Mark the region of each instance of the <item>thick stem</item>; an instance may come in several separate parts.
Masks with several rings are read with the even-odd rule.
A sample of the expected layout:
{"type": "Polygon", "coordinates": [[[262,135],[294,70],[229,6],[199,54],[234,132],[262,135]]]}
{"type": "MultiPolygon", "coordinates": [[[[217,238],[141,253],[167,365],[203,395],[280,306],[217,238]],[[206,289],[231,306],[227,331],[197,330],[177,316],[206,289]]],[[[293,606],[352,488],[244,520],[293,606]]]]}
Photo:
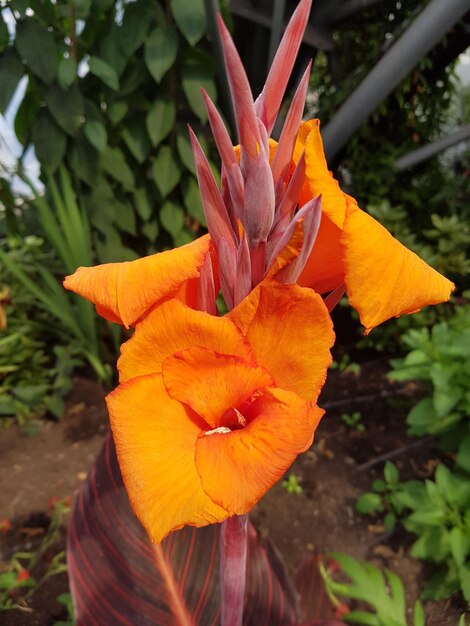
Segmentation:
{"type": "Polygon", "coordinates": [[[244,597],[246,576],[247,532],[248,515],[231,517],[221,524],[220,539],[220,571],[221,593],[221,626],[242,626],[244,597]]]}

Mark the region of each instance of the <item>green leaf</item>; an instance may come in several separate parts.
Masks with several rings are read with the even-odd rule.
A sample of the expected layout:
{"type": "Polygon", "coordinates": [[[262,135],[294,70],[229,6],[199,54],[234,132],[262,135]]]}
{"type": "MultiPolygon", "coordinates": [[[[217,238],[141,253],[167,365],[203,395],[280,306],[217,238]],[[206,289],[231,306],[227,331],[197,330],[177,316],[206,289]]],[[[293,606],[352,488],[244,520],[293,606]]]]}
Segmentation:
{"type": "Polygon", "coordinates": [[[455,527],[451,529],[449,535],[450,547],[452,555],[458,566],[463,566],[470,551],[470,535],[465,533],[461,528],[455,527]]]}
{"type": "Polygon", "coordinates": [[[181,78],[183,90],[190,106],[192,110],[203,123],[207,120],[207,115],[201,91],[202,86],[214,101],[217,95],[214,80],[214,68],[211,56],[202,50],[191,50],[187,56],[181,71],[181,78]]]}
{"type": "Polygon", "coordinates": [[[156,240],[159,233],[159,226],[157,220],[150,221],[152,222],[148,222],[141,228],[142,232],[147,238],[150,242],[155,243],[156,240]]]}
{"type": "Polygon", "coordinates": [[[141,117],[135,117],[127,123],[121,135],[128,148],[140,165],[146,160],[151,147],[144,119],[141,117]]]}
{"type": "Polygon", "coordinates": [[[161,8],[155,3],[145,0],[138,0],[140,1],[125,4],[125,9],[122,24],[119,30],[119,44],[121,49],[127,58],[131,57],[144,42],[155,10],[161,11],[161,8]]]}
{"type": "Polygon", "coordinates": [[[126,114],[128,110],[128,103],[124,101],[116,101],[109,107],[107,111],[108,117],[112,125],[115,126],[123,119],[126,114]]]}
{"type": "Polygon", "coordinates": [[[415,606],[414,604],[413,619],[413,626],[425,626],[425,615],[423,607],[420,601],[416,601],[415,606]]]}
{"type": "Polygon", "coordinates": [[[58,73],[57,77],[60,85],[65,91],[72,85],[75,80],[77,76],[77,64],[75,60],[71,57],[65,57],[60,61],[58,69],[58,73]]]}
{"type": "Polygon", "coordinates": [[[114,68],[104,60],[94,56],[89,59],[89,64],[90,72],[102,80],[102,82],[116,92],[119,88],[119,79],[117,74],[114,68]]]}
{"type": "Polygon", "coordinates": [[[66,136],[54,121],[46,110],[41,110],[35,123],[32,130],[32,138],[34,145],[37,158],[46,171],[54,172],[62,162],[66,151],[67,140],[66,136]]]}
{"type": "Polygon", "coordinates": [[[115,70],[116,74],[120,77],[126,67],[129,58],[124,54],[120,46],[121,29],[117,24],[113,24],[101,41],[99,49],[99,57],[115,70]]]}
{"type": "Polygon", "coordinates": [[[372,483],[371,487],[373,491],[378,493],[382,493],[386,491],[386,485],[383,479],[375,479],[372,483]]]}
{"type": "Polygon", "coordinates": [[[103,124],[96,120],[87,120],[84,126],[84,133],[89,142],[100,152],[104,152],[107,146],[108,139],[106,130],[103,124]]]}
{"type": "Polygon", "coordinates": [[[73,171],[80,179],[86,182],[90,186],[94,185],[99,173],[100,160],[98,151],[94,148],[86,138],[84,132],[80,131],[72,144],[70,159],[70,164],[73,171]]]}
{"type": "Polygon", "coordinates": [[[49,85],[53,82],[56,74],[57,64],[57,49],[52,32],[50,31],[36,19],[31,17],[26,17],[18,22],[16,29],[15,45],[21,57],[26,61],[28,69],[42,81],[49,85]]]}
{"type": "Polygon", "coordinates": [[[149,220],[153,212],[152,202],[148,192],[145,187],[140,187],[135,190],[134,197],[134,202],[137,212],[144,222],[149,220]]]}
{"type": "Polygon", "coordinates": [[[470,435],[467,435],[460,444],[458,450],[456,458],[456,465],[470,474],[470,435]]]}
{"type": "Polygon", "coordinates": [[[189,171],[194,175],[196,175],[196,170],[193,156],[188,132],[186,126],[178,125],[177,129],[176,144],[179,156],[182,162],[189,171]]]}
{"type": "Polygon", "coordinates": [[[0,113],[4,113],[8,106],[24,73],[24,67],[13,48],[9,48],[5,53],[0,56],[0,82],[1,86],[0,93],[0,113]]]}
{"type": "Polygon", "coordinates": [[[184,180],[182,186],[183,201],[189,215],[201,225],[206,226],[206,222],[199,188],[196,179],[191,176],[187,176],[184,180]]]}
{"type": "Polygon", "coordinates": [[[30,141],[32,129],[39,113],[41,97],[37,90],[33,88],[28,88],[16,114],[14,123],[15,133],[18,139],[25,147],[30,141]]]}
{"type": "Polygon", "coordinates": [[[146,117],[146,122],[147,130],[153,146],[157,146],[170,132],[174,126],[176,114],[176,108],[173,101],[163,96],[159,96],[155,100],[151,108],[146,117]]]}
{"type": "MultiPolygon", "coordinates": [[[[411,549],[411,555],[415,558],[437,562],[443,561],[449,553],[449,538],[448,534],[437,527],[431,527],[421,531],[422,533],[413,545],[411,549]]],[[[408,522],[405,522],[405,528],[408,528],[408,522]]]]}
{"type": "Polygon", "coordinates": [[[181,173],[179,165],[172,150],[169,146],[163,145],[159,149],[158,153],[153,163],[152,168],[153,178],[157,187],[164,199],[174,188],[178,183],[181,177],[181,173]]]}
{"type": "Polygon", "coordinates": [[[131,204],[130,203],[116,202],[115,200],[114,205],[116,209],[115,218],[115,223],[120,230],[128,233],[134,236],[137,234],[136,222],[136,218],[135,213],[131,204]]]}
{"type": "Polygon", "coordinates": [[[46,93],[45,100],[51,114],[60,127],[69,135],[75,136],[84,120],[84,102],[83,97],[76,83],[74,83],[66,92],[56,84],[46,93]]]}
{"type": "Polygon", "coordinates": [[[380,495],[372,492],[368,492],[361,495],[356,502],[356,509],[358,513],[365,514],[369,514],[382,511],[383,509],[382,499],[380,495]]]}
{"type": "Polygon", "coordinates": [[[3,13],[0,12],[0,53],[4,51],[7,47],[9,43],[9,33],[8,28],[3,18],[3,13]]]}
{"type": "Polygon", "coordinates": [[[397,468],[391,461],[386,461],[384,468],[384,474],[385,480],[389,485],[394,486],[398,484],[399,480],[399,473],[397,468]]]}
{"type": "Polygon", "coordinates": [[[108,147],[104,153],[103,152],[102,163],[103,169],[116,180],[121,183],[125,190],[132,191],[135,183],[133,172],[129,167],[122,152],[117,148],[108,147]]]}
{"type": "Polygon", "coordinates": [[[160,216],[160,220],[164,228],[175,238],[182,231],[184,224],[184,213],[181,207],[175,203],[170,201],[166,201],[161,208],[159,216],[160,216]]]}
{"type": "Polygon", "coordinates": [[[199,41],[206,31],[206,20],[205,9],[203,0],[192,0],[190,3],[185,0],[171,0],[171,10],[176,23],[178,27],[192,47],[199,41]]]}
{"type": "Polygon", "coordinates": [[[149,83],[149,75],[145,62],[134,58],[128,66],[121,80],[121,87],[119,91],[119,98],[125,98],[137,90],[145,83],[149,83]]]}
{"type": "Polygon", "coordinates": [[[432,398],[424,398],[415,405],[408,414],[406,420],[409,427],[409,434],[422,435],[433,430],[433,427],[438,420],[434,407],[432,398]]]}
{"type": "Polygon", "coordinates": [[[392,512],[389,512],[385,515],[383,524],[386,531],[390,531],[394,529],[396,524],[397,519],[396,515],[392,512]]]}
{"type": "Polygon", "coordinates": [[[174,29],[167,27],[157,27],[151,34],[146,41],[144,54],[145,58],[145,62],[149,71],[158,84],[165,74],[172,66],[176,59],[178,50],[178,38],[174,29]]]}
{"type": "Polygon", "coordinates": [[[74,0],[74,4],[76,13],[76,17],[79,19],[84,19],[88,16],[91,6],[91,0],[74,0]]]}

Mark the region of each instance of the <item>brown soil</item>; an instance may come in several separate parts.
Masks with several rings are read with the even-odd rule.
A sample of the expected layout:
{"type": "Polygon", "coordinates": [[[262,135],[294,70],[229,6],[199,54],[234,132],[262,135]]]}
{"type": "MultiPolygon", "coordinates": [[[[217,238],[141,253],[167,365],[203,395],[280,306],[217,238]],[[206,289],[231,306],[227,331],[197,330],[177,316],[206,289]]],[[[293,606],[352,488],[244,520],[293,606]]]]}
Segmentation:
{"type": "MultiPolygon", "coordinates": [[[[282,553],[292,572],[307,552],[341,551],[392,569],[403,578],[410,607],[418,595],[423,581],[422,565],[407,555],[410,539],[402,534],[387,535],[379,525],[355,512],[355,499],[368,489],[373,479],[381,475],[383,464],[379,463],[363,471],[361,464],[409,443],[404,426],[406,395],[417,395],[414,386],[404,388],[391,385],[385,377],[387,367],[384,361],[374,361],[363,365],[360,375],[331,371],[320,402],[328,411],[318,429],[314,446],[297,460],[289,472],[297,475],[303,490],[301,494],[288,494],[279,482],[262,500],[252,514],[252,519],[261,533],[266,534],[282,553]],[[345,425],[339,415],[360,410],[365,431],[359,432],[345,425]]],[[[43,421],[37,435],[30,437],[14,426],[0,433],[0,519],[9,519],[13,527],[7,532],[0,532],[0,572],[15,551],[32,550],[37,546],[48,522],[50,499],[74,495],[102,444],[107,425],[103,391],[96,384],[84,379],[77,379],[68,400],[65,416],[60,423],[43,421]]],[[[67,617],[63,606],[56,601],[57,596],[67,591],[67,578],[62,574],[49,579],[34,595],[26,612],[17,610],[0,613],[0,626],[48,626],[67,617]]],[[[394,458],[403,479],[432,475],[436,455],[427,442],[394,458]]],[[[463,607],[456,600],[444,602],[427,602],[428,626],[456,626],[463,607]]],[[[37,579],[54,553],[64,549],[65,538],[64,532],[33,573],[37,579]]]]}

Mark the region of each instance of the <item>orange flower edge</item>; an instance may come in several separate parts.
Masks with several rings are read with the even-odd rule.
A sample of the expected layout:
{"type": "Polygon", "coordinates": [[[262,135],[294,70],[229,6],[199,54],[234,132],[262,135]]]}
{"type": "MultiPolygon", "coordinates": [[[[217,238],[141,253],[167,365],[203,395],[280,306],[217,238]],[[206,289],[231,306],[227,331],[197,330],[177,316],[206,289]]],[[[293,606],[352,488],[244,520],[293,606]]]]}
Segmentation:
{"type": "Polygon", "coordinates": [[[304,197],[322,196],[322,224],[309,259],[298,281],[300,285],[313,288],[322,293],[332,290],[344,282],[351,304],[358,312],[367,334],[373,328],[390,318],[417,311],[429,304],[435,304],[449,300],[454,285],[395,239],[389,232],[370,216],[359,208],[354,198],[343,193],[328,169],[323,149],[318,120],[310,120],[302,125],[299,132],[295,155],[299,158],[301,151],[305,148],[305,184],[302,192],[304,197]]]}
{"type": "Polygon", "coordinates": [[[153,541],[158,542],[170,532],[186,524],[198,526],[223,520],[230,515],[246,513],[283,474],[297,456],[311,445],[315,428],[323,412],[315,404],[331,359],[330,350],[334,337],[327,311],[319,295],[295,285],[283,285],[270,280],[259,285],[230,315],[220,318],[193,310],[177,301],[166,302],[152,312],[138,325],[135,335],[125,344],[120,364],[121,375],[126,379],[107,399],[112,428],[124,481],[135,511],[153,541]],[[150,344],[156,348],[143,367],[137,368],[141,355],[150,344]],[[320,330],[317,335],[311,331],[316,325],[320,330]],[[289,370],[298,364],[294,374],[289,370]]]}
{"type": "Polygon", "coordinates": [[[152,255],[130,262],[104,264],[93,267],[79,267],[75,273],[65,278],[63,287],[77,293],[95,304],[98,313],[109,321],[122,324],[127,328],[134,325],[155,306],[165,299],[179,297],[190,305],[195,305],[197,287],[193,284],[198,280],[201,270],[211,250],[210,236],[206,235],[182,247],[152,255]]]}

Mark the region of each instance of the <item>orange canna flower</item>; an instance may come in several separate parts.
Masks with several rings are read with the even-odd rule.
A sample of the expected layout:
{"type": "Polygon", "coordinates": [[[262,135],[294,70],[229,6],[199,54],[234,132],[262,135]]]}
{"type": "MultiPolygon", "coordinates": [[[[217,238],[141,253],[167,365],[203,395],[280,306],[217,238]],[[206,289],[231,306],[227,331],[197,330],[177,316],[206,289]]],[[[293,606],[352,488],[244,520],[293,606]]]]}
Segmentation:
{"type": "Polygon", "coordinates": [[[312,287],[319,293],[331,291],[344,284],[351,304],[358,312],[367,333],[373,328],[391,317],[417,312],[425,305],[448,301],[454,285],[399,242],[373,218],[359,208],[355,199],[342,192],[338,183],[328,170],[321,138],[319,120],[311,120],[301,125],[294,152],[294,161],[299,160],[303,151],[305,155],[305,178],[303,194],[307,198],[322,195],[322,221],[313,249],[298,281],[300,285],[312,287]]]}
{"type": "Polygon", "coordinates": [[[219,318],[191,309],[176,299],[167,301],[153,311],[137,326],[134,336],[124,345],[118,365],[121,385],[106,398],[122,475],[134,510],[154,542],[159,542],[170,532],[187,524],[201,526],[248,512],[264,493],[279,479],[297,456],[311,445],[315,428],[324,412],[315,404],[331,361],[330,351],[334,338],[331,321],[322,299],[311,290],[294,285],[285,286],[269,280],[256,287],[245,300],[225,317],[219,318]]]}

